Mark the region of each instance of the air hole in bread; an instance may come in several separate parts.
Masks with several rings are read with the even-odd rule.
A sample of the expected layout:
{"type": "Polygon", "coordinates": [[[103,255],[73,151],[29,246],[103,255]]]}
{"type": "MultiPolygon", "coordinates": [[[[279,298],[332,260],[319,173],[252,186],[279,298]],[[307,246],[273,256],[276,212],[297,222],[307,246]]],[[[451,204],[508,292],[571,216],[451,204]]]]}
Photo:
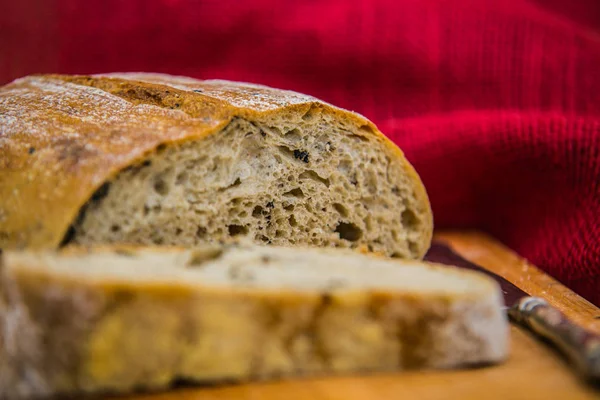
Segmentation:
{"type": "Polygon", "coordinates": [[[309,179],[322,184],[329,188],[330,185],[330,180],[326,178],[321,178],[323,177],[319,176],[315,171],[309,170],[300,174],[298,178],[301,180],[304,180],[309,179]]]}
{"type": "Polygon", "coordinates": [[[267,236],[263,235],[262,234],[259,238],[259,240],[265,243],[270,244],[271,242],[271,241],[267,236]]]}
{"type": "Polygon", "coordinates": [[[356,225],[352,223],[340,222],[335,230],[339,235],[340,238],[346,240],[353,242],[359,240],[362,236],[362,230],[356,225]]]}
{"type": "Polygon", "coordinates": [[[169,191],[169,188],[167,183],[161,178],[157,178],[157,180],[155,181],[153,186],[155,191],[162,196],[167,195],[169,191]]]}
{"type": "Polygon", "coordinates": [[[189,178],[189,175],[187,171],[183,171],[177,175],[175,183],[177,184],[175,185],[183,185],[187,183],[189,178]]]}
{"type": "Polygon", "coordinates": [[[278,149],[281,155],[290,160],[295,160],[293,152],[293,150],[286,146],[278,146],[278,149]]]}
{"type": "Polygon", "coordinates": [[[204,239],[205,238],[207,234],[207,230],[205,227],[199,226],[196,231],[196,237],[200,239],[204,239]]]}
{"type": "Polygon", "coordinates": [[[291,215],[288,219],[288,221],[291,227],[296,227],[298,224],[296,220],[294,215],[291,215]]]}
{"type": "Polygon", "coordinates": [[[340,215],[341,216],[345,218],[348,216],[348,211],[346,207],[339,203],[334,203],[333,206],[334,208],[340,215]]]}
{"type": "Polygon", "coordinates": [[[281,131],[282,130],[278,128],[280,127],[273,126],[269,126],[268,129],[270,131],[275,134],[279,136],[281,136],[283,135],[281,131]]]}
{"type": "Polygon", "coordinates": [[[228,226],[228,231],[230,236],[233,236],[244,235],[248,233],[248,229],[246,226],[240,225],[232,224],[228,226]]]}
{"type": "Polygon", "coordinates": [[[315,118],[316,116],[316,107],[313,106],[312,105],[302,117],[303,120],[305,121],[309,121],[315,118]]]}
{"type": "Polygon", "coordinates": [[[239,177],[237,178],[236,178],[234,182],[227,187],[228,189],[231,188],[239,186],[241,183],[241,181],[239,177]]]}
{"type": "Polygon", "coordinates": [[[417,225],[418,223],[418,219],[413,211],[409,209],[406,209],[402,212],[401,217],[402,225],[405,227],[413,227],[417,225]]]}
{"type": "Polygon", "coordinates": [[[411,253],[413,254],[417,253],[418,249],[418,244],[413,241],[409,240],[408,242],[408,246],[411,253]]]}
{"type": "Polygon", "coordinates": [[[299,188],[296,188],[284,193],[283,196],[302,198],[304,197],[304,195],[303,191],[299,188]]]}
{"type": "Polygon", "coordinates": [[[293,143],[296,143],[301,141],[302,137],[301,132],[296,128],[295,128],[290,131],[287,132],[284,136],[285,139],[293,143]]]}
{"type": "Polygon", "coordinates": [[[261,217],[263,212],[263,208],[261,206],[257,205],[258,206],[255,206],[252,212],[252,216],[255,218],[259,218],[261,217]]]}

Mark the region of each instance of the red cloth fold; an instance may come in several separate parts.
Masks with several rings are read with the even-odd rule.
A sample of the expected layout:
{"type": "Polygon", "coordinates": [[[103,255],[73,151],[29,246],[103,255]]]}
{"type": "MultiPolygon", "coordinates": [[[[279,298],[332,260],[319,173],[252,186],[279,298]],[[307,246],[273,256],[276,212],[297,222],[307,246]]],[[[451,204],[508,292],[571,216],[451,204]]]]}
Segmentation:
{"type": "Polygon", "coordinates": [[[153,71],[207,78],[242,80],[301,91],[364,114],[401,146],[424,180],[432,202],[437,227],[479,228],[487,231],[591,301],[600,304],[600,1],[488,0],[371,0],[239,1],[127,0],[25,0],[4,2],[0,16],[0,82],[37,72],[90,73],[121,71],[153,71]]]}

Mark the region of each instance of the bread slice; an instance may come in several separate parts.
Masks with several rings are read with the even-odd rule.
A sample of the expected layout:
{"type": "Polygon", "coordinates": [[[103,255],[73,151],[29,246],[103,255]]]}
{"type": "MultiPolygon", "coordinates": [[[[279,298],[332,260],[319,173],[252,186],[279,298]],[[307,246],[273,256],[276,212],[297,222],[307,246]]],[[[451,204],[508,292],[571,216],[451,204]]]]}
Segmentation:
{"type": "Polygon", "coordinates": [[[297,376],[359,373],[426,368],[451,368],[502,361],[507,355],[507,324],[499,288],[493,280],[476,272],[415,261],[392,260],[339,249],[288,248],[241,243],[230,245],[202,247],[193,250],[125,247],[65,250],[61,253],[8,252],[4,255],[1,286],[3,301],[0,318],[0,398],[12,399],[59,394],[115,392],[164,389],[177,381],[221,383],[297,376]]]}
{"type": "Polygon", "coordinates": [[[154,74],[116,74],[99,76],[28,76],[0,88],[0,248],[56,248],[62,243],[90,244],[127,243],[150,245],[192,245],[245,236],[258,243],[326,247],[363,248],[390,256],[412,259],[422,258],[430,244],[433,224],[431,210],[423,184],[400,150],[364,117],[301,94],[256,85],[213,80],[208,81],[154,74]]]}

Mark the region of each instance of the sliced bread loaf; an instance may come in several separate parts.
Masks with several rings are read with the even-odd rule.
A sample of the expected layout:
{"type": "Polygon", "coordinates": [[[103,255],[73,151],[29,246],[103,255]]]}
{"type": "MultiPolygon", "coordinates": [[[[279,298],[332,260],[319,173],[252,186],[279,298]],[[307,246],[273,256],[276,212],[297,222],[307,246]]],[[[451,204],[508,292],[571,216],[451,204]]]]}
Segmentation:
{"type": "Polygon", "coordinates": [[[433,222],[427,195],[419,177],[398,148],[364,117],[297,93],[255,85],[221,81],[206,81],[155,74],[117,74],[100,76],[29,76],[0,87],[0,248],[55,248],[62,244],[135,243],[149,245],[192,245],[244,235],[259,243],[329,247],[365,248],[382,254],[404,258],[422,258],[430,244],[433,222]]]}
{"type": "Polygon", "coordinates": [[[242,381],[290,376],[319,375],[400,370],[418,368],[449,368],[502,361],[507,355],[507,321],[501,309],[501,294],[496,282],[478,273],[415,261],[392,260],[348,251],[241,244],[197,248],[193,250],[123,247],[117,248],[68,249],[58,253],[32,252],[5,252],[2,263],[0,322],[0,398],[16,399],[71,393],[128,392],[140,389],[165,389],[175,381],[208,382],[242,381]]]}

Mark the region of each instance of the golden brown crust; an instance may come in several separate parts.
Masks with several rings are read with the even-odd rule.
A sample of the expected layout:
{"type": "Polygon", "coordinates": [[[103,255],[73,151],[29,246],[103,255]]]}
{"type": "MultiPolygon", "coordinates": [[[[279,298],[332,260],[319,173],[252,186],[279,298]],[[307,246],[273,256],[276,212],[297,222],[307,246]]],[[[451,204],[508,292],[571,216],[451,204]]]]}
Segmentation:
{"type": "MultiPolygon", "coordinates": [[[[139,161],[163,145],[201,138],[219,131],[235,117],[259,119],[275,114],[307,113],[313,107],[317,107],[359,129],[382,138],[406,165],[406,171],[414,181],[416,194],[425,208],[427,231],[423,243],[429,243],[431,238],[431,212],[425,190],[417,174],[404,157],[402,152],[370,122],[358,114],[340,109],[311,97],[292,92],[255,85],[222,81],[201,81],[189,78],[155,74],[111,74],[102,76],[76,76],[54,75],[24,77],[0,88],[0,248],[30,247],[35,248],[54,248],[58,246],[80,209],[98,188],[121,170],[139,161]]],[[[428,249],[423,245],[422,254],[428,249]]]]}

